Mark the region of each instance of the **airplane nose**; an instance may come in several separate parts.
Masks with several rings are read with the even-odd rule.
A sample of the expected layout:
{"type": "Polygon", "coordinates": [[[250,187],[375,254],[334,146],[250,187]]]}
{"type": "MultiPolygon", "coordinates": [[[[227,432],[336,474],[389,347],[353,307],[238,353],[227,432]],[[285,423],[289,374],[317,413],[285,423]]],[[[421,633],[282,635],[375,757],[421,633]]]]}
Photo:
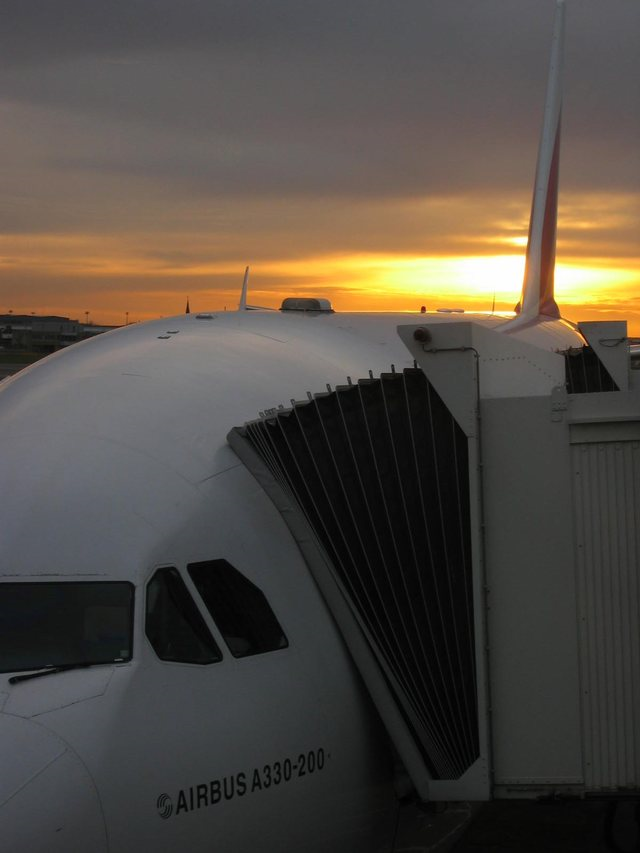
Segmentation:
{"type": "Polygon", "coordinates": [[[64,741],[38,723],[5,714],[0,714],[0,853],[82,853],[86,852],[107,853],[107,843],[103,816],[93,780],[80,760],[64,741]]]}

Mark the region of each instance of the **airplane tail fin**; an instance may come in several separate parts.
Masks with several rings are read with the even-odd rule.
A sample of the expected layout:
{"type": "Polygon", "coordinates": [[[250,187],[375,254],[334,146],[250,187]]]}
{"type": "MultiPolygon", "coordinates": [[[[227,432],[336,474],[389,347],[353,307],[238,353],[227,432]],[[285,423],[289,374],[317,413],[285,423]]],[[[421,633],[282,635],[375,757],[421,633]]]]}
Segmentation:
{"type": "Polygon", "coordinates": [[[238,310],[248,310],[247,301],[248,284],[249,276],[249,266],[246,266],[245,270],[238,310]]]}
{"type": "Polygon", "coordinates": [[[543,123],[539,149],[529,229],[525,271],[521,298],[515,309],[518,316],[503,326],[506,332],[541,318],[560,318],[560,312],[554,297],[554,279],[556,244],[562,93],[562,77],[565,5],[564,0],[557,0],[557,4],[543,123]]]}

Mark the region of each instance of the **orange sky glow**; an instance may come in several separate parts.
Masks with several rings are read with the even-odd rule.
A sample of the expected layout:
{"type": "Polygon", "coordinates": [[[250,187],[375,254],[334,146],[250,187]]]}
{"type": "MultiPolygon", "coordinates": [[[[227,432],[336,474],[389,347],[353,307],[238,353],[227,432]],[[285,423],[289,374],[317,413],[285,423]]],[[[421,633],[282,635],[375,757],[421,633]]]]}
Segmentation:
{"type": "MultiPolygon", "coordinates": [[[[510,312],[519,300],[554,18],[554,0],[409,1],[399,4],[364,2],[280,3],[274,16],[263,2],[85,3],[38,1],[6,4],[0,94],[2,178],[0,182],[0,313],[56,314],[113,326],[180,314],[189,300],[192,311],[236,309],[246,264],[251,265],[249,303],[277,309],[284,297],[302,295],[330,298],[336,311],[415,311],[442,308],[510,312]]],[[[638,107],[640,2],[583,0],[567,6],[555,301],[568,321],[626,319],[631,336],[640,336],[640,114],[638,107]]]]}
{"type": "MultiPolygon", "coordinates": [[[[512,209],[494,199],[481,216],[481,201],[471,198],[395,203],[368,213],[360,227],[384,231],[387,220],[399,223],[396,233],[385,240],[385,251],[375,251],[375,234],[364,250],[335,250],[322,244],[322,226],[326,226],[331,244],[331,211],[321,215],[314,228],[315,242],[302,235],[299,249],[290,245],[296,241],[295,225],[288,240],[286,216],[276,232],[260,233],[260,215],[252,233],[228,234],[224,252],[211,248],[201,222],[194,222],[194,233],[187,233],[188,221],[174,232],[138,233],[7,235],[0,237],[0,264],[1,312],[60,314],[100,324],[122,324],[182,313],[188,297],[192,310],[236,309],[245,263],[251,263],[250,304],[277,308],[285,295],[312,295],[329,297],[337,311],[417,311],[423,304],[429,309],[462,308],[468,311],[511,311],[518,298],[523,274],[527,224],[524,204],[512,218],[494,219],[490,209],[512,209]],[[414,251],[423,239],[426,253],[414,251]],[[249,248],[249,258],[240,249],[245,243],[249,248]],[[411,227],[415,233],[407,241],[406,234],[411,227]],[[426,238],[418,232],[423,225],[426,238]]],[[[628,319],[630,335],[640,336],[640,260],[636,252],[633,230],[638,201],[634,196],[571,198],[560,213],[556,297],[564,316],[569,320],[628,319]],[[588,218],[597,209],[599,218],[588,218]]]]}

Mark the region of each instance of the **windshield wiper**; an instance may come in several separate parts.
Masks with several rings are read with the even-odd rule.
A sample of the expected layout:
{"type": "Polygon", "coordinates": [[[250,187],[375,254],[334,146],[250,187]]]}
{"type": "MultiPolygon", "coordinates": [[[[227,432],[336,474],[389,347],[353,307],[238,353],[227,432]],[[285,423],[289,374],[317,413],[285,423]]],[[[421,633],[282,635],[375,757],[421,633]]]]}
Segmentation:
{"type": "Polygon", "coordinates": [[[30,673],[22,674],[11,676],[8,680],[9,684],[13,684],[53,674],[70,670],[89,667],[111,662],[107,661],[105,662],[82,662],[47,666],[30,673]]]}

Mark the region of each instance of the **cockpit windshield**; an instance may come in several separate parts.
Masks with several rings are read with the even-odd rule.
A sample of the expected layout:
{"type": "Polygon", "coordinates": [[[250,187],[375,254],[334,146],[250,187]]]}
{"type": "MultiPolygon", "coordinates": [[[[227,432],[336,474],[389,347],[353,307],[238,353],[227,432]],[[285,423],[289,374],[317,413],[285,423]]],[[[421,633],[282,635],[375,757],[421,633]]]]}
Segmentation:
{"type": "Polygon", "coordinates": [[[132,659],[133,604],[134,586],[126,582],[39,582],[19,583],[0,583],[0,672],[12,672],[75,664],[123,662],[132,659]]]}

